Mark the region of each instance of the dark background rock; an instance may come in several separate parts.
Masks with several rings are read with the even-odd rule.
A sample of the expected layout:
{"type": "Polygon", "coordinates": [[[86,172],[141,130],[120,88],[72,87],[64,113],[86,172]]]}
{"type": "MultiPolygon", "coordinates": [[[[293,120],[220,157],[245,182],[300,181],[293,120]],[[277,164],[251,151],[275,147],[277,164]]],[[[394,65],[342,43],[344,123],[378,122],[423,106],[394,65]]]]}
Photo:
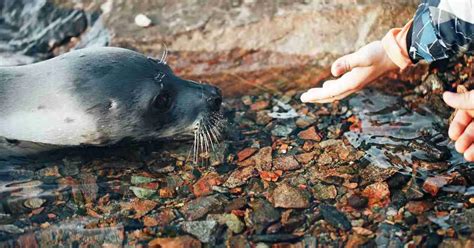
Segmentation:
{"type": "Polygon", "coordinates": [[[88,34],[80,37],[87,40],[79,43],[78,47],[84,47],[89,44],[106,45],[110,33],[110,45],[131,48],[159,58],[166,47],[170,50],[169,63],[179,75],[190,79],[207,81],[220,86],[226,96],[259,91],[287,90],[294,88],[306,88],[315,84],[329,75],[328,69],[332,61],[339,56],[355,50],[369,42],[381,38],[390,28],[402,26],[413,16],[417,1],[410,0],[404,1],[318,1],[229,1],[211,0],[203,2],[120,0],[116,1],[96,0],[81,0],[72,2],[64,0],[35,1],[25,0],[19,1],[7,0],[2,5],[1,18],[14,27],[25,27],[15,37],[13,44],[25,54],[50,51],[52,46],[65,43],[72,37],[77,37],[89,27],[88,34]],[[153,26],[146,28],[138,27],[134,22],[135,15],[143,13],[152,20],[153,26]],[[30,14],[13,10],[21,10],[21,4],[29,10],[40,9],[30,14]],[[57,18],[63,21],[57,24],[49,26],[57,18]],[[103,12],[102,16],[97,23],[97,12],[103,12]],[[102,29],[102,20],[106,31],[102,29]]]}

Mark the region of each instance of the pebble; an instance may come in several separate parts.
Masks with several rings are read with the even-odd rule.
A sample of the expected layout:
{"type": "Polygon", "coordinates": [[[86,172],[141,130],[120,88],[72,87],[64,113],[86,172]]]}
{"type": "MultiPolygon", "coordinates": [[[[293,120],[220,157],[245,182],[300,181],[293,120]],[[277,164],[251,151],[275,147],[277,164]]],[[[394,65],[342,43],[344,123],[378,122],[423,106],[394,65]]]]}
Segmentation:
{"type": "Polygon", "coordinates": [[[230,175],[223,185],[224,186],[230,188],[234,188],[242,185],[246,183],[246,181],[253,177],[255,177],[259,175],[257,170],[250,166],[248,167],[240,168],[231,173],[230,175]]]}
{"type": "Polygon", "coordinates": [[[276,209],[267,201],[263,199],[259,198],[249,203],[249,205],[252,209],[252,213],[248,216],[249,220],[246,220],[247,226],[254,227],[257,233],[261,233],[271,224],[279,220],[280,218],[280,212],[276,209]]]}
{"type": "Polygon", "coordinates": [[[358,209],[362,209],[367,207],[368,205],[368,198],[360,195],[354,194],[354,195],[349,196],[347,200],[349,205],[354,208],[358,209]]]}
{"type": "Polygon", "coordinates": [[[24,206],[29,208],[32,209],[40,208],[40,207],[47,201],[41,198],[29,198],[31,199],[27,199],[24,203],[24,206]]]}
{"type": "Polygon", "coordinates": [[[181,212],[185,215],[186,219],[191,221],[199,219],[207,214],[207,213],[221,209],[224,203],[217,195],[212,195],[210,196],[206,196],[197,198],[188,202],[181,208],[181,212]]]}
{"type": "Polygon", "coordinates": [[[200,248],[202,247],[201,242],[188,235],[183,235],[185,236],[181,236],[170,238],[158,238],[154,239],[148,243],[148,246],[152,248],[200,248]]]}
{"type": "Polygon", "coordinates": [[[208,215],[207,220],[214,220],[218,222],[218,223],[222,225],[226,225],[228,228],[230,230],[235,234],[241,233],[244,229],[245,228],[245,224],[241,221],[239,217],[234,214],[210,214],[212,215],[208,215]]]}
{"type": "Polygon", "coordinates": [[[205,243],[209,243],[214,241],[215,237],[215,233],[217,229],[218,225],[218,223],[214,220],[208,220],[204,221],[191,221],[183,222],[182,225],[182,230],[187,233],[188,233],[194,236],[202,242],[205,243]]]}
{"type": "Polygon", "coordinates": [[[143,14],[140,14],[136,15],[134,20],[136,25],[140,27],[147,27],[151,26],[152,22],[150,18],[143,14]]]}
{"type": "Polygon", "coordinates": [[[306,195],[299,189],[293,187],[285,183],[281,183],[274,191],[273,196],[274,207],[289,208],[309,208],[309,201],[306,195]]]}
{"type": "Polygon", "coordinates": [[[298,137],[301,139],[306,140],[312,140],[317,142],[321,141],[321,137],[319,135],[316,131],[315,127],[313,126],[305,130],[298,133],[298,137]]]}
{"type": "Polygon", "coordinates": [[[243,161],[255,154],[258,150],[257,148],[247,147],[249,148],[246,148],[237,153],[238,161],[239,162],[243,161]]]}
{"type": "Polygon", "coordinates": [[[292,154],[291,156],[280,156],[273,159],[273,167],[278,170],[280,170],[287,171],[300,169],[302,167],[292,154]]]}
{"type": "Polygon", "coordinates": [[[318,183],[313,188],[314,193],[314,197],[319,200],[322,200],[335,199],[337,195],[337,190],[335,186],[333,185],[326,185],[318,183]]]}
{"type": "Polygon", "coordinates": [[[349,231],[352,227],[351,223],[348,219],[345,214],[339,211],[336,207],[324,204],[323,204],[319,206],[321,215],[323,216],[324,220],[334,227],[339,228],[345,231],[349,231]]]}
{"type": "Polygon", "coordinates": [[[440,189],[444,186],[449,183],[449,179],[443,176],[435,176],[433,177],[428,177],[425,181],[422,187],[423,187],[424,190],[433,196],[436,196],[440,189]]]}

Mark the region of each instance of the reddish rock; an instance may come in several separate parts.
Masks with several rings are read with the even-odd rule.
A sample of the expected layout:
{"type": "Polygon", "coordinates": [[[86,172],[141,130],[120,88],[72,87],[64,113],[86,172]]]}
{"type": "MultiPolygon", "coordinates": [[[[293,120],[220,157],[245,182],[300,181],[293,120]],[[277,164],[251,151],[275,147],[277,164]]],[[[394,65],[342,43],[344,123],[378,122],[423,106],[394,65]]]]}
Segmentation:
{"type": "Polygon", "coordinates": [[[349,248],[353,248],[360,247],[364,244],[367,243],[368,239],[368,238],[361,235],[355,234],[351,235],[350,235],[345,247],[349,248]]]}
{"type": "Polygon", "coordinates": [[[291,156],[282,156],[278,157],[273,160],[273,167],[278,170],[281,170],[286,171],[299,169],[302,167],[292,154],[291,156]]]}
{"type": "Polygon", "coordinates": [[[159,226],[165,226],[170,225],[168,224],[176,218],[176,217],[173,210],[169,208],[167,208],[160,212],[155,216],[153,217],[156,219],[158,227],[159,226]]]}
{"type": "Polygon", "coordinates": [[[237,156],[238,158],[238,162],[244,161],[245,160],[255,154],[258,150],[258,149],[250,147],[244,149],[239,152],[238,152],[237,156]]]}
{"type": "Polygon", "coordinates": [[[433,176],[435,177],[431,177],[427,178],[423,185],[423,189],[427,192],[431,194],[432,196],[436,196],[439,190],[444,186],[449,183],[450,179],[444,176],[433,176]]]}
{"type": "Polygon", "coordinates": [[[264,147],[259,150],[256,154],[247,159],[243,161],[238,163],[239,166],[254,166],[257,170],[262,171],[267,171],[271,170],[272,164],[272,147],[268,146],[269,147],[264,147]]]}
{"type": "Polygon", "coordinates": [[[121,203],[123,209],[130,210],[134,210],[135,214],[134,218],[140,218],[145,215],[152,210],[159,204],[155,202],[150,200],[141,200],[137,198],[135,198],[128,202],[121,203]]]}
{"type": "Polygon", "coordinates": [[[317,142],[321,141],[321,137],[319,135],[316,131],[315,127],[313,126],[305,130],[298,133],[298,137],[304,140],[310,140],[317,141],[317,142]]]}
{"type": "Polygon", "coordinates": [[[253,167],[245,167],[237,169],[233,172],[232,173],[223,185],[224,186],[230,188],[234,188],[243,185],[246,181],[252,177],[254,177],[258,176],[258,171],[253,167]]]}
{"type": "Polygon", "coordinates": [[[180,236],[173,238],[157,238],[153,240],[148,243],[148,246],[152,248],[200,248],[201,246],[201,242],[191,237],[191,236],[186,235],[184,236],[180,236]]]}
{"type": "Polygon", "coordinates": [[[295,188],[285,183],[283,183],[276,188],[273,193],[273,203],[275,207],[288,208],[309,208],[309,201],[307,197],[303,193],[300,189],[295,188]]]}
{"type": "Polygon", "coordinates": [[[215,186],[220,185],[222,184],[222,180],[218,174],[216,173],[209,173],[201,178],[193,185],[192,190],[193,194],[197,197],[208,195],[209,195],[213,192],[212,187],[215,186]]]}
{"type": "Polygon", "coordinates": [[[407,203],[405,207],[409,212],[416,215],[420,215],[429,210],[433,207],[432,203],[425,201],[411,201],[407,203]]]}
{"type": "Polygon", "coordinates": [[[167,199],[175,197],[176,193],[176,192],[173,188],[165,187],[166,188],[159,189],[159,196],[162,198],[169,198],[167,199]]]}
{"type": "Polygon", "coordinates": [[[157,219],[150,216],[145,216],[143,219],[144,226],[149,227],[157,226],[158,224],[158,223],[157,219]]]}
{"type": "Polygon", "coordinates": [[[269,104],[269,101],[259,101],[257,102],[256,102],[250,105],[250,109],[254,111],[262,110],[268,108],[269,104]]]}
{"type": "Polygon", "coordinates": [[[374,207],[372,206],[378,205],[381,207],[386,207],[390,202],[390,193],[389,188],[386,182],[379,182],[370,185],[366,187],[362,193],[362,195],[368,198],[368,201],[369,207],[374,207]]]}
{"type": "Polygon", "coordinates": [[[307,164],[313,160],[315,155],[315,153],[314,152],[310,152],[308,153],[304,153],[296,155],[295,157],[298,162],[303,164],[307,164]]]}
{"type": "Polygon", "coordinates": [[[274,182],[278,181],[279,177],[283,174],[282,170],[278,170],[274,172],[268,171],[260,171],[259,173],[261,178],[266,181],[270,182],[270,181],[274,182]]]}

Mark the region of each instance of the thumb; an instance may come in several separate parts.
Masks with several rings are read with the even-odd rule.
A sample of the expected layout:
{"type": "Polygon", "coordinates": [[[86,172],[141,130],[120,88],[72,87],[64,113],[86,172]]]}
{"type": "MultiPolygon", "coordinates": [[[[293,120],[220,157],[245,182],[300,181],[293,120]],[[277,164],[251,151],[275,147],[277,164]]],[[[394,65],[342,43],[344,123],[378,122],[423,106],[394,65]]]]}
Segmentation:
{"type": "Polygon", "coordinates": [[[444,92],[443,96],[443,100],[444,100],[446,104],[454,108],[459,109],[467,110],[474,109],[474,90],[464,93],[460,93],[444,92]]]}

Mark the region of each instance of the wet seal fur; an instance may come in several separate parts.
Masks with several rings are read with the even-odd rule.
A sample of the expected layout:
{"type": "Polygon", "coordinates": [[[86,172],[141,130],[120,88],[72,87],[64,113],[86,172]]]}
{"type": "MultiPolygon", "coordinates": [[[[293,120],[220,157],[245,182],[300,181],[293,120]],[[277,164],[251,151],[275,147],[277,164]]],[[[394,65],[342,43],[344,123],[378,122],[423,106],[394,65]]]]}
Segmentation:
{"type": "Polygon", "coordinates": [[[177,77],[166,63],[166,54],[159,60],[155,60],[133,51],[121,48],[102,47],[76,50],[49,60],[29,65],[12,67],[0,67],[0,138],[0,147],[17,147],[24,141],[62,146],[92,145],[105,146],[118,143],[124,140],[142,141],[191,135],[195,138],[195,150],[205,146],[218,138],[222,124],[220,112],[222,97],[218,88],[177,77]]]}

